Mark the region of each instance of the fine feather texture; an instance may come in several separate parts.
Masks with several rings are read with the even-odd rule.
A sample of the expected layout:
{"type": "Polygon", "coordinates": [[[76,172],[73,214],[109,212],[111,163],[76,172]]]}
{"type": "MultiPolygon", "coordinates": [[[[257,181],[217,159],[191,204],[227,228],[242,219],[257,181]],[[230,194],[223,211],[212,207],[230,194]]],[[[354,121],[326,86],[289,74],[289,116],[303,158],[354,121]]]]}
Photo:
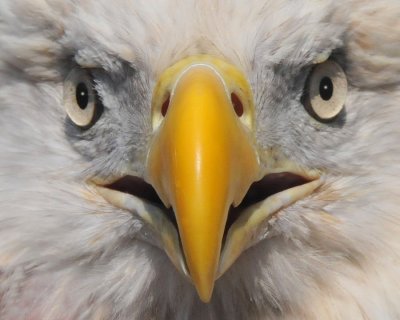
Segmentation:
{"type": "Polygon", "coordinates": [[[0,319],[119,319],[400,319],[400,125],[400,6],[398,1],[317,1],[313,0],[191,1],[126,1],[2,0],[0,7],[0,319]],[[151,138],[150,105],[152,91],[159,75],[165,68],[188,55],[206,53],[226,59],[244,71],[252,86],[256,103],[257,142],[262,150],[277,149],[302,165],[323,171],[325,183],[316,193],[279,212],[276,218],[267,224],[258,244],[245,252],[216,284],[211,303],[201,303],[193,286],[177,272],[163,251],[150,243],[157,243],[156,235],[136,216],[112,207],[85,184],[86,177],[96,174],[109,175],[124,168],[143,176],[144,159],[151,138]],[[318,56],[330,53],[344,68],[349,84],[345,118],[339,123],[323,124],[310,117],[299,101],[312,63],[318,56]],[[82,132],[68,124],[63,104],[63,81],[71,69],[78,64],[91,69],[106,111],[92,129],[82,132]]]}

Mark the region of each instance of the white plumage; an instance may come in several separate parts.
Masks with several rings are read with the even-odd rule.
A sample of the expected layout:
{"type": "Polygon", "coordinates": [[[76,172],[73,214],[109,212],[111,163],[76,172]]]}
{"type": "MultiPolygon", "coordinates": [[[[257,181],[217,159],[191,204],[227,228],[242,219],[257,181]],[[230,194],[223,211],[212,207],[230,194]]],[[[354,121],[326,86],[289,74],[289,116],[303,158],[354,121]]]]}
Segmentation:
{"type": "Polygon", "coordinates": [[[364,319],[400,319],[400,143],[400,6],[398,1],[268,1],[126,1],[2,0],[0,7],[0,319],[364,319]],[[210,304],[201,303],[192,284],[179,274],[163,251],[156,247],[157,235],[138,217],[109,204],[84,182],[87,178],[100,174],[106,176],[125,170],[144,176],[144,159],[152,137],[150,108],[153,89],[162,71],[184,57],[204,53],[225,59],[242,70],[251,84],[255,101],[256,137],[260,150],[277,149],[301,165],[323,172],[323,185],[311,195],[278,212],[275,219],[266,223],[256,245],[247,250],[216,283],[210,304]],[[319,57],[333,54],[347,75],[348,87],[344,120],[339,123],[318,122],[306,112],[300,101],[310,66],[319,57]],[[70,70],[78,65],[91,69],[105,111],[93,128],[80,133],[68,123],[63,101],[63,83],[70,70]]]}

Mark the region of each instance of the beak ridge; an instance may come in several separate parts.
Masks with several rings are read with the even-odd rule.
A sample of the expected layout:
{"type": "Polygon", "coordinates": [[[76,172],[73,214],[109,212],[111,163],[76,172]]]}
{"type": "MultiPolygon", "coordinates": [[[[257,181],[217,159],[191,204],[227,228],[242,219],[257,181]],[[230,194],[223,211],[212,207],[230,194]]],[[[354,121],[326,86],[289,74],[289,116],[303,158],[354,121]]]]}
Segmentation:
{"type": "Polygon", "coordinates": [[[231,205],[239,205],[251,184],[259,178],[259,168],[258,157],[251,133],[236,114],[231,102],[229,88],[224,80],[225,76],[209,65],[200,64],[189,66],[177,78],[165,118],[156,132],[148,155],[147,172],[148,180],[153,186],[166,206],[172,206],[176,217],[184,254],[190,275],[200,297],[204,302],[208,302],[211,298],[218,268],[223,237],[229,209],[231,205]]]}

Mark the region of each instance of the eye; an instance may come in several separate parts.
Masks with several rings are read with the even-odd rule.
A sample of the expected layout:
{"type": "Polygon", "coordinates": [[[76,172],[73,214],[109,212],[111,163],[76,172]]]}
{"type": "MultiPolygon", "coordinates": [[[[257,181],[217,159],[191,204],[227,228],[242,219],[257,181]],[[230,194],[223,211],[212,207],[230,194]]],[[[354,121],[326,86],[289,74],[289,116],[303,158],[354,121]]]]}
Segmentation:
{"type": "Polygon", "coordinates": [[[302,100],[303,104],[308,112],[319,121],[326,122],[333,120],[343,110],[347,94],[347,81],[346,76],[342,68],[335,62],[330,60],[329,60],[315,66],[309,75],[302,100]]]}
{"type": "Polygon", "coordinates": [[[89,126],[93,125],[100,115],[100,109],[97,102],[96,92],[93,87],[93,83],[91,78],[87,71],[79,68],[74,68],[69,74],[65,80],[64,85],[64,106],[69,117],[73,123],[82,128],[86,128],[89,126]]]}

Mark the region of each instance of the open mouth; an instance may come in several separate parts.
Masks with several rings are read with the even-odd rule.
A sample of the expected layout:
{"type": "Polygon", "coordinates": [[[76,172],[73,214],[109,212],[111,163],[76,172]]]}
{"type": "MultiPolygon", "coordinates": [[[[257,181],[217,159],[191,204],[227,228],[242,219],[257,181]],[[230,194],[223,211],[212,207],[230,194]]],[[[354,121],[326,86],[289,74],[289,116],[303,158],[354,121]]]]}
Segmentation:
{"type": "Polygon", "coordinates": [[[126,175],[112,183],[104,186],[106,188],[124,193],[129,194],[143,200],[147,201],[153,205],[163,210],[163,211],[170,222],[177,226],[176,218],[171,208],[166,208],[157,194],[154,188],[149,184],[139,177],[130,175],[126,175]]]}
{"type": "MultiPolygon", "coordinates": [[[[224,274],[240,255],[244,251],[258,242],[258,234],[262,225],[267,222],[282,209],[309,195],[321,185],[322,181],[318,175],[312,174],[298,174],[287,171],[266,174],[261,180],[252,184],[240,204],[236,207],[231,206],[229,210],[221,248],[221,256],[217,274],[217,278],[224,274]]],[[[158,246],[164,250],[178,270],[190,280],[190,277],[182,250],[182,245],[175,215],[172,208],[166,208],[152,186],[139,177],[126,175],[110,183],[100,185],[95,183],[94,187],[101,196],[112,205],[138,215],[147,225],[151,226],[160,239],[158,246]]]]}
{"type": "MultiPolygon", "coordinates": [[[[226,238],[227,232],[240,215],[245,209],[274,195],[285,190],[300,186],[311,181],[311,180],[296,174],[288,172],[282,172],[278,173],[272,173],[268,174],[258,181],[253,183],[250,187],[246,195],[238,207],[231,206],[229,212],[224,234],[224,239],[226,238]]],[[[142,179],[136,176],[127,175],[112,183],[104,186],[106,188],[131,195],[144,200],[161,209],[170,222],[177,228],[177,223],[175,215],[172,208],[166,208],[157,194],[153,187],[142,179]]]]}
{"type": "Polygon", "coordinates": [[[255,204],[260,202],[282,191],[296,187],[307,183],[312,181],[304,177],[293,173],[287,172],[282,172],[278,173],[272,173],[268,174],[258,181],[253,183],[250,187],[246,195],[240,205],[236,207],[231,207],[229,211],[227,223],[225,233],[226,234],[229,229],[232,225],[238,218],[243,211],[248,208],[255,204]]]}

